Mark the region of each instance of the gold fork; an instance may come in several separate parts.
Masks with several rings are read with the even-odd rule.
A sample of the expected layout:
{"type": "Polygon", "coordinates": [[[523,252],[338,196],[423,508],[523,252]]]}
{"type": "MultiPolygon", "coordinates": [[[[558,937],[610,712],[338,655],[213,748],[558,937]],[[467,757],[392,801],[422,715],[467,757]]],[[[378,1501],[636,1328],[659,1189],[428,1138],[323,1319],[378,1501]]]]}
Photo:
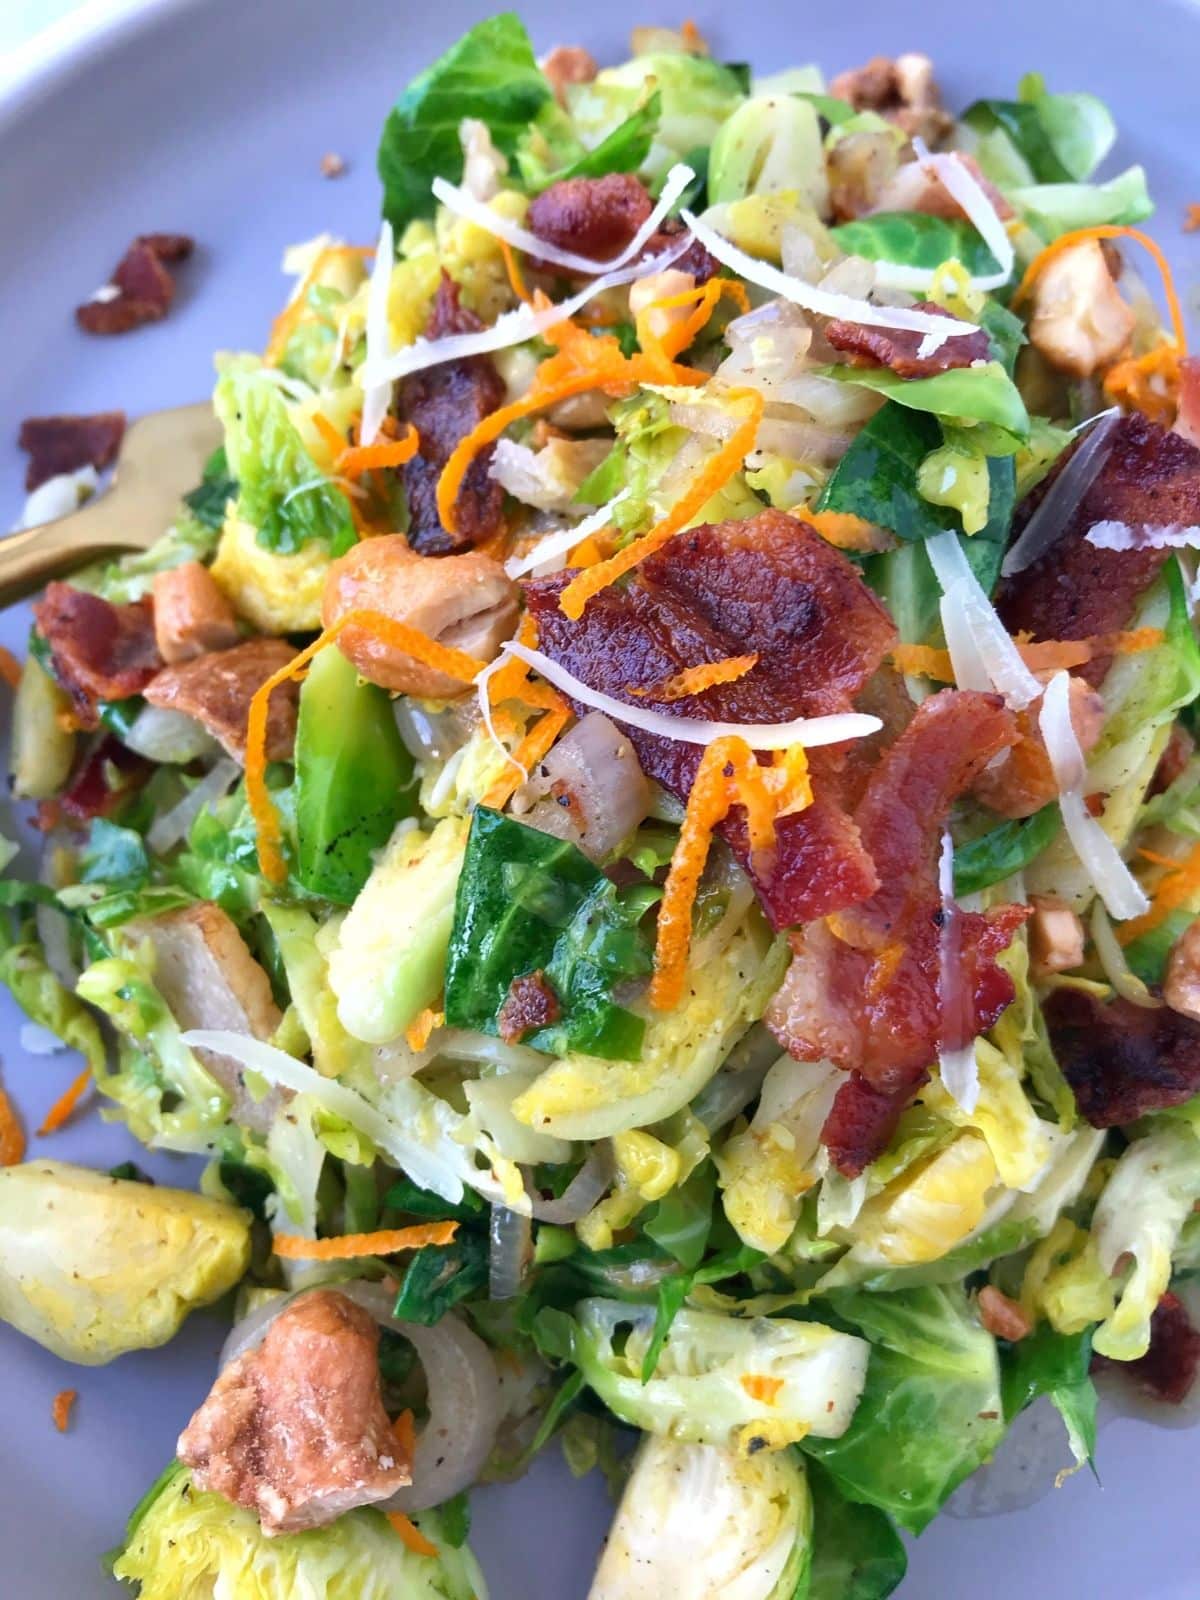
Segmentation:
{"type": "Polygon", "coordinates": [[[147,549],[166,532],[184,494],[198,484],[204,462],[220,442],[221,431],[209,401],[148,414],[131,424],[125,432],[112,483],[108,490],[72,513],[0,539],[0,606],[9,604],[40,588],[44,583],[101,556],[128,550],[147,549]]]}

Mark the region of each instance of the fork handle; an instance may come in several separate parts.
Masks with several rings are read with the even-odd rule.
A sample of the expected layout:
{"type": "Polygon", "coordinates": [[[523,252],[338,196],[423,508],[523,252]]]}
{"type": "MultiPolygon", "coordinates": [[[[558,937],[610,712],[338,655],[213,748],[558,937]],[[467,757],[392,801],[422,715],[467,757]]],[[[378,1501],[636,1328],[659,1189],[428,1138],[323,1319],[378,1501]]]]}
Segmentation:
{"type": "Polygon", "coordinates": [[[129,548],[129,543],[114,535],[111,516],[97,514],[107,510],[103,497],[67,516],[0,538],[0,607],[4,607],[34,592],[47,582],[101,556],[129,548]]]}

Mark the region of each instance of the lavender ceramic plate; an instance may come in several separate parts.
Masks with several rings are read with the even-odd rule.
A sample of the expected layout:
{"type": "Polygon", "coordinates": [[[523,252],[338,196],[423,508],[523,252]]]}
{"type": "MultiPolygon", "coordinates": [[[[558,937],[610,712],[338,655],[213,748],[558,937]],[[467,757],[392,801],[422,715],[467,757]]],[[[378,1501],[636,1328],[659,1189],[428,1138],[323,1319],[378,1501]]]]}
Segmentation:
{"type": "MultiPolygon", "coordinates": [[[[277,270],[283,245],[324,230],[370,240],[378,208],[373,149],[387,106],[405,81],[487,9],[447,0],[432,10],[396,0],[100,0],[0,73],[0,526],[19,511],[21,466],[12,443],[22,415],[122,407],[133,414],[202,397],[216,348],[259,347],[284,287],[277,270]],[[70,312],[102,279],[136,232],[184,229],[201,244],[169,320],[115,341],[90,340],[76,331],[70,312]],[[339,183],[322,181],[317,164],[328,149],[346,157],[350,171],[339,183]]],[[[876,53],[922,48],[935,58],[950,105],[1010,89],[1024,70],[1041,68],[1057,87],[1093,89],[1112,105],[1123,132],[1117,159],[1145,163],[1160,207],[1154,230],[1174,260],[1190,310],[1196,311],[1200,238],[1181,234],[1185,202],[1200,199],[1194,67],[1200,59],[1200,9],[1179,0],[1012,1],[1004,7],[921,0],[804,7],[746,0],[735,8],[700,3],[695,20],[725,54],[768,70],[813,60],[834,71],[876,53]]],[[[170,1455],[177,1432],[207,1388],[223,1329],[215,1319],[194,1318],[171,1346],[98,1369],[73,1369],[0,1327],[0,1592],[14,1600],[60,1600],[111,1593],[97,1559],[119,1536],[125,1514],[170,1455]],[[80,1390],[75,1427],[62,1437],[50,1426],[51,1397],[68,1384],[80,1390]]],[[[914,1545],[904,1600],[1008,1600],[1014,1593],[1035,1600],[1193,1600],[1200,1588],[1194,1524],[1200,1434],[1118,1420],[1102,1434],[1102,1489],[1084,1473],[1031,1509],[975,1522],[943,1518],[914,1545]]],[[[522,1484],[476,1495],[474,1540],[496,1600],[583,1600],[609,1511],[599,1482],[573,1483],[552,1452],[522,1484]]],[[[601,58],[622,59],[631,23],[678,20],[646,0],[586,9],[528,0],[520,7],[538,47],[580,41],[601,58]]],[[[20,1016],[0,995],[0,1071],[32,1124],[76,1071],[68,1055],[29,1057],[19,1049],[20,1016]]],[[[136,1154],[130,1137],[91,1113],[54,1139],[53,1154],[103,1167],[136,1154]]],[[[28,618],[19,612],[0,617],[0,639],[20,650],[28,618]]],[[[182,1164],[150,1159],[155,1175],[189,1181],[182,1164]]]]}

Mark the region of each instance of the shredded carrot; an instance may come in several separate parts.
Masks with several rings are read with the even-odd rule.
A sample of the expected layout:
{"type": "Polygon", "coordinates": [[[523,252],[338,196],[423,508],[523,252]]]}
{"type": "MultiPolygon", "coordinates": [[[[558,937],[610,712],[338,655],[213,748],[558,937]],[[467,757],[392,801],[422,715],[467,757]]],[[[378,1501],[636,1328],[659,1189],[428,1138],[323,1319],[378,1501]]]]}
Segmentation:
{"type": "Polygon", "coordinates": [[[1185,232],[1194,232],[1200,229],[1200,203],[1188,203],[1186,210],[1186,215],[1182,227],[1185,232]]]}
{"type": "Polygon", "coordinates": [[[39,1136],[46,1136],[58,1130],[65,1123],[88,1088],[91,1081],[92,1074],[90,1066],[83,1069],[50,1109],[37,1131],[39,1136]]]}
{"type": "Polygon", "coordinates": [[[465,684],[470,684],[485,664],[464,652],[441,644],[411,626],[375,610],[355,608],[343,614],[315,640],[260,686],[251,699],[248,716],[245,767],[246,799],[257,829],[257,850],[260,872],[275,885],[286,881],[287,869],[282,850],[282,834],[278,814],[266,784],[266,739],[270,695],[284,683],[297,677],[318,652],[333,642],[347,626],[360,626],[391,647],[465,684]]]}
{"type": "Polygon", "coordinates": [[[1130,356],[1111,367],[1104,377],[1103,386],[1106,397],[1128,409],[1136,410],[1152,421],[1164,426],[1172,425],[1177,414],[1181,379],[1179,350],[1172,342],[1164,342],[1139,357],[1130,356]]]}
{"type": "Polygon", "coordinates": [[[365,446],[361,445],[343,448],[335,463],[335,471],[351,478],[360,477],[365,471],[398,467],[411,460],[416,453],[420,442],[417,430],[410,424],[405,438],[365,446]]]}
{"type": "Polygon", "coordinates": [[[435,1557],[439,1554],[437,1546],[424,1536],[406,1515],[398,1511],[387,1512],[387,1517],[393,1528],[408,1548],[418,1555],[435,1557]]]}
{"type": "MultiPolygon", "coordinates": [[[[520,699],[526,687],[530,669],[527,663],[518,655],[510,655],[502,666],[493,674],[488,683],[488,696],[491,706],[497,706],[507,699],[520,699]]],[[[532,613],[525,611],[516,635],[516,641],[528,649],[535,648],[537,641],[537,623],[532,613]]]]}
{"type": "Polygon", "coordinates": [[[514,251],[506,240],[500,239],[499,245],[509,283],[517,299],[526,304],[532,304],[532,298],[526,286],[514,251]]]}
{"type": "Polygon", "coordinates": [[[647,354],[668,366],[679,354],[688,349],[711,318],[722,296],[732,299],[743,314],[749,311],[749,301],[744,286],[735,280],[722,277],[715,277],[678,293],[662,297],[642,309],[636,318],[638,342],[647,354]],[[663,324],[662,313],[689,306],[695,307],[689,316],[663,324]],[[657,321],[661,326],[661,331],[654,326],[657,321]]]}
{"type": "Polygon", "coordinates": [[[456,1221],[444,1221],[401,1228],[318,1239],[276,1233],[273,1238],[273,1252],[280,1258],[298,1260],[340,1260],[372,1255],[388,1255],[401,1251],[419,1249],[429,1245],[445,1245],[451,1243],[459,1226],[456,1221]]]}
{"type": "Polygon", "coordinates": [[[796,793],[796,766],[761,767],[743,739],[731,735],[714,741],[705,750],[690,791],[679,839],[674,850],[659,910],[653,975],[649,990],[650,1004],[657,1009],[671,1009],[681,1000],[690,946],[694,902],[709,850],[713,831],[735,804],[745,807],[748,838],[754,855],[761,860],[775,846],[775,816],[798,808],[812,797],[805,778],[805,793],[796,793]]]}
{"type": "MultiPolygon", "coordinates": [[[[1031,641],[1027,635],[1018,635],[1015,641],[1022,659],[1032,672],[1042,674],[1077,668],[1099,656],[1136,654],[1159,647],[1164,641],[1163,630],[1151,626],[1077,640],[1031,641]]],[[[949,651],[927,646],[900,644],[892,648],[891,659],[896,669],[907,675],[926,677],[944,683],[953,683],[954,674],[949,651]]]]}
{"type": "Polygon", "coordinates": [[[560,608],[569,619],[576,621],[581,617],[589,599],[635,567],[665,544],[690,522],[739,469],[752,448],[764,408],[763,396],[756,390],[733,389],[728,392],[728,400],[747,403],[749,413],[734,433],[691,481],[687,489],[664,519],[647,533],[608,559],[579,573],[563,590],[559,600],[560,608]]]}
{"type": "Polygon", "coordinates": [[[796,514],[808,523],[828,542],[840,549],[863,553],[877,552],[890,546],[890,535],[876,525],[853,514],[826,510],[820,512],[805,510],[796,514]]]}
{"type": "Polygon", "coordinates": [[[685,668],[656,684],[640,688],[629,687],[626,691],[637,697],[649,697],[656,700],[671,701],[700,693],[708,688],[737,681],[751,671],[758,663],[758,653],[752,653],[685,668]]]}
{"type": "Polygon", "coordinates": [[[591,566],[604,559],[606,553],[595,536],[589,536],[569,552],[568,564],[573,567],[586,567],[591,566]]]}
{"type": "Polygon", "coordinates": [[[1065,233],[1037,254],[1027,268],[1012,300],[1013,308],[1018,308],[1031,292],[1034,283],[1049,262],[1068,249],[1087,240],[1100,240],[1127,237],[1139,243],[1151,254],[1161,274],[1178,352],[1186,355],[1187,347],[1186,327],[1179,298],[1168,261],[1156,241],[1140,230],[1126,225],[1109,224],[1083,228],[1065,233]]]}
{"type": "Polygon", "coordinates": [[[1116,931],[1119,942],[1125,945],[1157,927],[1175,910],[1183,906],[1200,891],[1200,844],[1196,844],[1182,862],[1174,862],[1155,890],[1150,908],[1139,916],[1120,925],[1116,931]]]}
{"type": "Polygon", "coordinates": [[[680,30],[681,37],[688,51],[693,54],[700,55],[708,55],[708,45],[693,19],[688,18],[684,21],[680,30]]]}
{"type": "MultiPolygon", "coordinates": [[[[526,396],[488,415],[456,445],[438,481],[437,504],[442,526],[450,533],[457,531],[456,504],[463,479],[478,453],[497,439],[513,423],[568,397],[598,389],[617,396],[640,382],[664,382],[663,362],[644,355],[625,356],[613,335],[594,336],[566,321],[542,331],[546,341],[556,346],[556,353],[540,365],[526,396]]],[[[688,368],[671,366],[669,376],[671,382],[693,386],[708,381],[708,375],[688,368]]],[[[550,304],[539,293],[533,300],[538,306],[550,304]]]]}
{"type": "Polygon", "coordinates": [[[0,1167],[17,1165],[24,1159],[26,1144],[24,1133],[11,1101],[4,1089],[0,1086],[0,1167]]]}
{"type": "Polygon", "coordinates": [[[414,1416],[411,1409],[405,1409],[395,1419],[392,1425],[392,1431],[402,1458],[411,1464],[415,1450],[415,1433],[414,1416]]]}
{"type": "Polygon", "coordinates": [[[522,692],[524,698],[530,702],[530,690],[534,690],[545,706],[545,714],[529,729],[511,757],[503,773],[485,795],[483,805],[500,809],[525,780],[532,768],[545,757],[569,720],[571,712],[565,700],[549,687],[528,685],[522,692]]]}
{"type": "Polygon", "coordinates": [[[784,1383],[783,1378],[756,1374],[750,1374],[740,1377],[741,1387],[750,1398],[767,1405],[774,1405],[778,1394],[784,1383]]]}
{"type": "Polygon", "coordinates": [[[898,644],[891,650],[891,659],[897,670],[906,675],[929,678],[944,683],[954,683],[954,674],[948,650],[921,645],[898,644]]]}
{"type": "Polygon", "coordinates": [[[437,1011],[427,1007],[422,1009],[414,1020],[405,1031],[405,1039],[410,1049],[418,1053],[425,1048],[433,1031],[442,1026],[445,1020],[444,1012],[437,1011]]]}
{"type": "Polygon", "coordinates": [[[335,462],[347,447],[346,440],[334,424],[321,412],[314,412],[312,419],[313,425],[330,451],[335,462]]]}
{"type": "Polygon", "coordinates": [[[54,1425],[60,1433],[66,1432],[70,1421],[72,1409],[78,1397],[78,1392],[73,1389],[64,1389],[55,1395],[52,1407],[52,1416],[54,1425]]]}
{"type": "Polygon", "coordinates": [[[317,253],[284,309],[274,320],[263,360],[268,365],[276,365],[284,351],[293,331],[308,308],[307,297],[319,274],[330,259],[347,254],[363,258],[373,255],[375,246],[331,245],[317,253]]]}
{"type": "Polygon", "coordinates": [[[18,687],[22,674],[22,667],[11,651],[0,645],[0,677],[13,689],[18,687]]]}

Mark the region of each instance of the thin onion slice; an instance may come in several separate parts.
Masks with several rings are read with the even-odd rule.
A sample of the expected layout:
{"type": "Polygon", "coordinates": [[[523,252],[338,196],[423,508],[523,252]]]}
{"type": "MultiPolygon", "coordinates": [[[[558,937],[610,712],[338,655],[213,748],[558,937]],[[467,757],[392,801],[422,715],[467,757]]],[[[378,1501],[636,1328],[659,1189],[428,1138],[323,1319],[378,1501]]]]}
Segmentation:
{"type": "Polygon", "coordinates": [[[768,724],[720,722],[674,716],[630,705],[589,687],[547,656],[514,640],[504,644],[503,653],[518,656],[563,694],[573,700],[605,713],[613,720],[654,735],[703,746],[725,737],[740,737],[753,750],[782,750],[799,743],[809,748],[841,743],[870,735],[883,726],[879,718],[861,713],[846,713],[768,724]]]}
{"type": "Polygon", "coordinates": [[[376,363],[384,363],[390,356],[389,298],[394,262],[394,236],[391,223],[386,220],[382,223],[369,285],[365,323],[366,350],[361,379],[363,386],[363,407],[360,428],[360,442],[364,447],[372,444],[377,437],[391,399],[391,382],[386,380],[371,383],[367,378],[367,369],[376,363]]]}
{"type": "Polygon", "coordinates": [[[517,579],[532,571],[547,561],[566,554],[578,544],[610,525],[613,510],[630,497],[631,489],[625,488],[604,506],[583,519],[573,527],[548,534],[523,555],[509,558],[505,563],[505,571],[510,578],[517,579]]]}
{"type": "Polygon", "coordinates": [[[593,1144],[585,1161],[561,1195],[555,1200],[543,1200],[528,1182],[533,1217],[541,1222],[562,1226],[572,1225],[588,1213],[605,1193],[613,1178],[614,1166],[611,1145],[605,1138],[593,1144]]]}
{"type": "MultiPolygon", "coordinates": [[[[961,1010],[963,978],[960,939],[960,909],[955,901],[953,874],[954,848],[949,830],[943,832],[938,873],[943,912],[939,938],[938,994],[942,1029],[945,1034],[947,1019],[961,1010]]],[[[973,1039],[963,1046],[951,1048],[944,1043],[939,1044],[939,1065],[942,1082],[947,1091],[965,1113],[973,1112],[978,1101],[979,1082],[975,1043],[973,1039]]]]}
{"type": "Polygon", "coordinates": [[[848,320],[861,325],[920,332],[927,336],[922,345],[922,354],[930,354],[949,338],[978,334],[978,325],[953,318],[910,309],[887,307],[814,286],[744,252],[689,211],[683,210],[683,220],[702,245],[724,265],[744,278],[816,315],[848,320]]]}
{"type": "Polygon", "coordinates": [[[1145,524],[1136,529],[1121,521],[1105,520],[1092,525],[1085,537],[1095,548],[1120,552],[1151,549],[1200,549],[1200,526],[1175,524],[1145,524]]]}
{"type": "Polygon", "coordinates": [[[1124,921],[1146,912],[1150,902],[1098,820],[1089,813],[1082,790],[1086,774],[1084,758],[1070,716],[1070,674],[1064,670],[1056,673],[1046,688],[1038,722],[1060,795],[1059,804],[1068,838],[1111,917],[1124,921]]]}
{"type": "Polygon", "coordinates": [[[489,1229],[489,1259],[488,1292],[490,1301],[498,1302],[515,1298],[519,1294],[531,1256],[531,1217],[495,1204],[491,1209],[489,1229]]]}
{"type": "Polygon", "coordinates": [[[433,179],[433,194],[449,211],[473,223],[481,229],[540,261],[582,274],[605,274],[618,270],[635,259],[658,230],[676,203],[695,178],[693,170],[680,162],[670,169],[656,205],[625,248],[616,257],[603,262],[557,247],[516,223],[499,215],[489,206],[459,187],[440,177],[433,179]]]}
{"type": "Polygon", "coordinates": [[[941,617],[958,688],[997,691],[1014,710],[1023,708],[1041,695],[1043,687],[1025,663],[970,566],[954,531],[946,531],[925,540],[925,548],[943,591],[941,617]]]}
{"type": "Polygon", "coordinates": [[[364,388],[390,384],[413,373],[450,361],[493,352],[526,342],[551,327],[570,319],[602,292],[662,271],[687,250],[691,241],[685,233],[674,244],[656,256],[604,274],[568,300],[539,308],[524,304],[501,315],[493,325],[476,332],[450,335],[434,340],[422,337],[392,353],[368,354],[358,374],[364,388]]]}
{"type": "Polygon", "coordinates": [[[156,818],[146,835],[146,842],[152,852],[162,854],[186,837],[195,821],[207,805],[225,795],[239,777],[241,768],[230,758],[223,758],[216,763],[173,808],[156,818]]]}
{"type": "Polygon", "coordinates": [[[1056,542],[1070,517],[1104,467],[1112,444],[1112,437],[1119,413],[1115,411],[1099,415],[1090,433],[1075,449],[1052,483],[1017,540],[1005,555],[1001,569],[1001,576],[1011,577],[1033,564],[1056,542]]]}

